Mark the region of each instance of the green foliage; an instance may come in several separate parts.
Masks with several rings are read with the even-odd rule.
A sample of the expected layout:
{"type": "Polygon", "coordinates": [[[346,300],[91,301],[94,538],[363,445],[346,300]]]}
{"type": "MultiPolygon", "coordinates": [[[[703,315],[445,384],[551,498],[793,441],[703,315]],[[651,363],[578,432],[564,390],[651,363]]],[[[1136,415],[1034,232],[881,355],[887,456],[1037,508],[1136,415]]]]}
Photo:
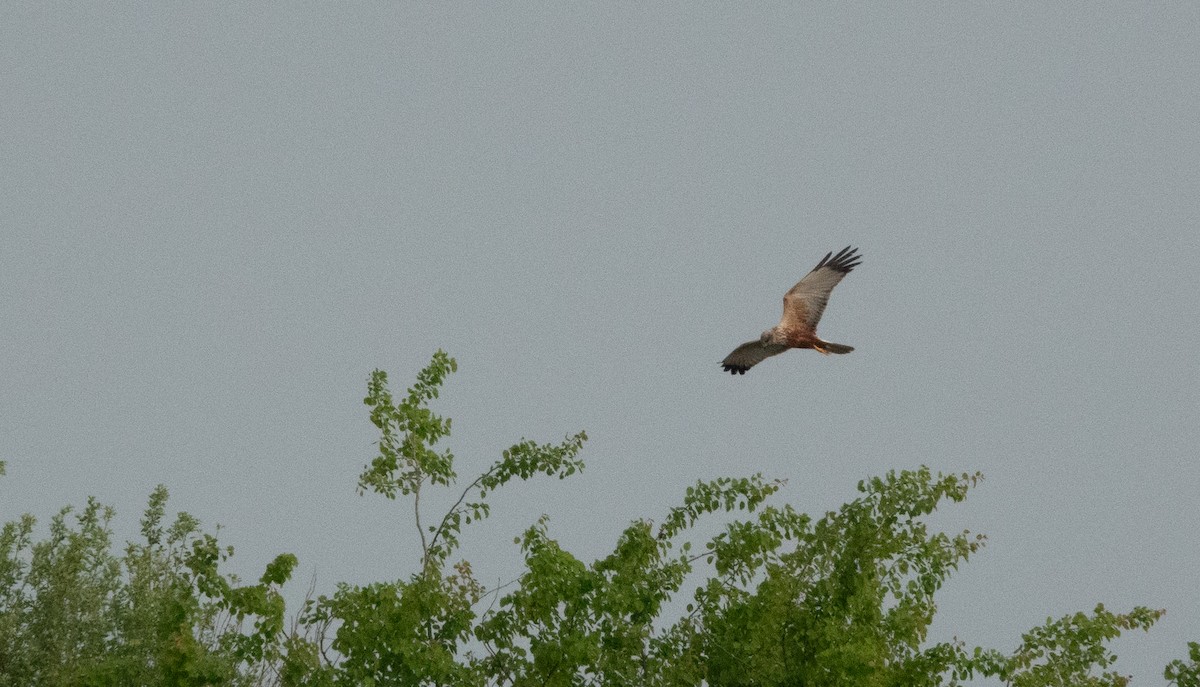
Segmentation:
{"type": "Polygon", "coordinates": [[[276,657],[262,648],[275,645],[282,630],[284,607],[277,590],[295,564],[294,556],[282,556],[271,565],[261,584],[245,588],[220,573],[217,566],[232,552],[220,549],[214,536],[200,533],[198,521],[182,512],[170,527],[163,527],[168,490],[160,486],[152,493],[141,526],[142,541],[128,544],[123,557],[111,553],[111,510],[92,500],[70,521],[73,510],[66,507],[52,519],[47,540],[33,542],[34,518],[28,515],[5,525],[0,537],[0,685],[190,685],[261,684],[276,657]],[[241,632],[240,621],[254,616],[254,632],[241,632]]]}
{"type": "MultiPolygon", "coordinates": [[[[791,685],[939,686],[990,676],[1015,687],[1126,684],[1127,678],[1108,670],[1116,658],[1106,644],[1126,630],[1150,628],[1163,612],[1140,607],[1117,615],[1100,606],[1034,627],[1012,653],[955,642],[928,643],[927,632],[936,612],[935,595],[950,575],[986,543],[981,535],[931,531],[925,520],[942,504],[963,501],[979,474],[942,475],[921,466],[859,482],[857,499],[818,517],[770,502],[784,484],[757,475],[697,482],[656,526],[649,520],[634,521],[621,533],[611,554],[589,563],[577,559],[553,537],[545,515],[517,538],[525,567],[518,579],[489,590],[476,580],[469,562],[457,559],[463,529],[490,515],[489,496],[499,488],[543,474],[562,479],[582,470],[583,431],[548,445],[522,439],[464,487],[458,484],[454,454],[440,446],[452,424],[428,408],[457,363],[440,350],[402,397],[393,397],[384,371],[372,372],[365,401],[379,434],[378,453],[360,474],[358,488],[391,498],[410,497],[420,546],[407,577],[360,586],[339,583],[332,595],[310,598],[287,628],[282,588],[298,563],[289,553],[276,557],[253,585],[220,572],[233,552],[185,512],[165,526],[167,490],[154,490],[141,523],[141,539],[116,556],[111,551],[111,510],[90,499],[81,512],[65,508],[50,520],[48,538],[37,542],[32,515],[7,523],[0,533],[0,685],[277,685],[315,687],[402,685],[688,686],[791,685]],[[431,489],[452,489],[453,504],[437,518],[427,518],[420,499],[431,489]],[[693,528],[713,519],[717,534],[698,539],[693,528]]],[[[1189,662],[1173,661],[1163,674],[1178,687],[1200,687],[1200,644],[1192,643],[1189,662]]]]}
{"type": "Polygon", "coordinates": [[[437,397],[445,378],[457,369],[457,362],[439,349],[402,400],[397,403],[389,390],[387,374],[379,369],[372,373],[364,403],[371,407],[370,420],[380,430],[379,453],[364,469],[359,478],[359,492],[371,490],[393,500],[398,495],[413,495],[415,519],[422,546],[422,568],[440,568],[455,549],[463,526],[487,517],[491,511],[485,499],[488,493],[516,478],[526,480],[538,473],[565,478],[583,469],[583,462],[576,457],[587,435],[581,431],[557,445],[542,445],[523,440],[503,452],[502,458],[468,485],[436,526],[422,527],[420,497],[425,483],[447,487],[458,478],[453,468],[454,456],[449,450],[435,451],[432,447],[450,432],[451,421],[432,412],[426,404],[437,397]]]}
{"type": "Polygon", "coordinates": [[[342,623],[331,646],[342,658],[335,676],[335,684],[471,684],[472,668],[459,662],[457,654],[460,643],[467,637],[475,616],[471,606],[479,599],[479,589],[464,564],[455,574],[444,577],[416,574],[410,582],[377,583],[360,588],[342,584],[332,599],[322,599],[310,614],[310,621],[342,623]]]}
{"type": "Polygon", "coordinates": [[[2,536],[6,587],[4,595],[3,621],[0,625],[0,652],[4,664],[0,666],[0,684],[68,683],[79,679],[88,670],[91,657],[105,655],[107,630],[112,610],[106,602],[119,585],[119,564],[108,556],[112,511],[89,499],[87,506],[75,518],[75,528],[71,527],[68,518],[73,509],[65,507],[51,519],[48,540],[34,543],[31,538],[34,521],[30,516],[6,525],[2,536]]]}
{"type": "Polygon", "coordinates": [[[1189,661],[1177,660],[1171,662],[1164,671],[1164,677],[1172,684],[1182,687],[1200,687],[1200,643],[1194,642],[1188,642],[1189,661]]]}
{"type": "Polygon", "coordinates": [[[371,407],[370,420],[380,431],[379,454],[364,470],[359,479],[359,492],[369,489],[394,500],[398,494],[406,495],[418,493],[421,485],[427,479],[436,484],[448,485],[456,476],[452,469],[453,455],[447,450],[439,453],[430,448],[449,433],[451,422],[433,413],[425,404],[439,395],[439,389],[445,378],[458,368],[456,362],[439,349],[429,365],[419,373],[417,381],[400,402],[396,404],[387,385],[387,374],[377,369],[372,373],[364,403],[371,407]]]}
{"type": "Polygon", "coordinates": [[[994,650],[988,651],[977,649],[972,659],[962,662],[960,675],[968,676],[977,670],[980,674],[999,677],[1009,684],[1018,687],[1036,687],[1067,684],[1094,687],[1118,687],[1128,684],[1129,678],[1111,671],[1093,675],[1095,669],[1108,668],[1117,658],[1103,643],[1120,636],[1122,630],[1137,629],[1148,630],[1166,611],[1138,607],[1126,614],[1112,614],[1101,603],[1090,616],[1081,612],[1056,619],[1047,619],[1046,623],[1023,635],[1021,645],[1013,654],[1006,656],[994,650]]]}
{"type": "Polygon", "coordinates": [[[380,434],[379,454],[360,476],[360,487],[391,497],[411,495],[422,547],[421,566],[408,580],[358,587],[340,586],[336,594],[310,605],[305,619],[318,639],[306,639],[301,656],[325,684],[670,685],[942,685],[977,676],[999,677],[1012,685],[1039,685],[1060,678],[1084,684],[1120,684],[1112,674],[1090,675],[1112,663],[1103,643],[1126,629],[1149,627],[1161,612],[1138,608],[1126,615],[1077,615],[1032,631],[1015,653],[924,641],[937,608],[933,597],[949,575],[984,545],[983,536],[929,531],[924,521],[941,503],[962,501],[980,475],[940,475],[925,468],[890,473],[858,484],[861,497],[816,520],[789,507],[765,504],[783,485],[761,477],[723,478],[693,485],[657,529],[648,521],[635,521],[620,535],[613,553],[589,564],[577,559],[551,536],[545,515],[517,540],[525,557],[525,572],[510,585],[484,590],[464,561],[445,571],[463,527],[488,515],[487,494],[514,479],[542,473],[563,478],[584,467],[576,457],[586,436],[580,433],[555,446],[522,441],[467,486],[437,525],[421,527],[420,496],[427,484],[450,488],[457,478],[452,453],[432,448],[450,432],[450,422],[426,408],[456,364],[440,350],[400,403],[392,399],[384,372],[373,372],[366,401],[380,434]],[[753,516],[725,523],[723,531],[698,546],[686,536],[701,519],[735,511],[753,516]],[[682,618],[670,618],[671,600],[691,599],[682,618]],[[336,626],[328,653],[319,637],[336,626]]]}
{"type": "Polygon", "coordinates": [[[766,509],[757,521],[732,523],[708,545],[717,575],[696,591],[692,614],[679,625],[685,636],[696,638],[689,650],[706,659],[706,679],[712,684],[841,684],[849,678],[862,685],[939,684],[941,674],[949,668],[956,653],[947,645],[921,646],[936,608],[932,598],[948,574],[982,546],[983,537],[928,532],[920,518],[932,512],[941,500],[961,501],[978,475],[942,476],[925,469],[890,474],[858,485],[863,496],[815,522],[788,509],[766,509]]]}
{"type": "MultiPolygon", "coordinates": [[[[342,584],[331,598],[322,596],[305,608],[302,617],[312,636],[324,637],[328,628],[336,628],[328,647],[339,657],[336,670],[318,663],[313,673],[334,684],[473,684],[483,679],[473,662],[459,660],[477,620],[476,606],[484,592],[465,561],[447,568],[447,559],[457,550],[462,527],[489,516],[488,494],[515,479],[525,480],[539,474],[564,478],[584,468],[577,455],[587,437],[582,431],[557,444],[539,444],[525,439],[505,450],[500,459],[466,486],[436,525],[423,526],[421,503],[422,491],[430,486],[449,487],[455,483],[454,456],[449,450],[435,450],[435,445],[450,432],[450,421],[432,412],[426,404],[437,397],[444,379],[457,368],[456,362],[440,350],[398,402],[389,390],[386,372],[373,371],[364,403],[370,407],[371,422],[380,430],[379,453],[359,476],[359,492],[369,490],[391,499],[404,494],[413,496],[414,519],[421,545],[420,569],[407,579],[358,587],[342,584]]],[[[306,638],[301,662],[288,663],[290,668],[312,664],[311,657],[325,654],[323,640],[306,638]]]]}

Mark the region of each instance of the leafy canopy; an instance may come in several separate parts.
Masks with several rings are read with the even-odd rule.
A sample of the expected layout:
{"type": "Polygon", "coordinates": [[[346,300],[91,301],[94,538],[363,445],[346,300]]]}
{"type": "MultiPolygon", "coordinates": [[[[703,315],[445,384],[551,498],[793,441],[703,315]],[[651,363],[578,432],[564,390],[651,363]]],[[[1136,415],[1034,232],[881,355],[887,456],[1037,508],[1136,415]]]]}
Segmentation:
{"type": "MultiPolygon", "coordinates": [[[[981,534],[933,532],[925,521],[941,504],[962,502],[981,475],[936,473],[925,467],[890,472],[858,483],[858,496],[837,510],[814,517],[772,500],[784,483],[759,476],[698,481],[657,521],[635,520],[622,531],[611,553],[590,563],[577,559],[552,534],[545,515],[517,537],[525,568],[514,581],[490,589],[478,581],[460,548],[463,529],[490,515],[489,496],[498,489],[541,475],[564,479],[582,470],[583,431],[552,444],[520,439],[474,480],[460,484],[452,451],[443,447],[452,423],[429,408],[457,363],[440,350],[403,396],[393,396],[383,370],[371,373],[365,403],[379,435],[377,454],[359,475],[358,491],[411,501],[415,530],[414,571],[398,579],[363,585],[337,584],[332,594],[309,598],[289,626],[281,590],[298,563],[290,554],[277,555],[254,585],[220,572],[233,552],[185,512],[165,526],[167,491],[161,486],[151,494],[138,541],[112,553],[111,510],[91,499],[79,513],[67,507],[52,518],[46,540],[34,541],[34,517],[25,515],[0,530],[0,685],[514,685],[714,685],[956,685],[982,676],[1011,685],[1125,685],[1128,678],[1110,670],[1116,658],[1106,644],[1127,629],[1149,629],[1164,612],[1140,607],[1117,614],[1098,604],[1092,612],[1067,615],[1028,631],[1013,651],[926,640],[941,585],[986,544],[981,534]],[[452,506],[432,518],[421,500],[432,489],[451,490],[452,506]],[[715,535],[697,538],[695,526],[709,519],[720,527],[715,535]]],[[[1200,645],[1192,643],[1188,661],[1173,661],[1163,675],[1178,687],[1200,687],[1200,645]]]]}

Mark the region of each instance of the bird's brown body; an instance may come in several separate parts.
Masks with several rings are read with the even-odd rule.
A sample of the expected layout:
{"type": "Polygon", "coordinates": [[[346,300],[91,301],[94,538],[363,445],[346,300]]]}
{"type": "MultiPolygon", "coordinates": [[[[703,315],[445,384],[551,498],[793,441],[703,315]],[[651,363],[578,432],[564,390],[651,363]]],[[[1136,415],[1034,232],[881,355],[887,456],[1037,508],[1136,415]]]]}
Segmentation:
{"type": "Polygon", "coordinates": [[[789,348],[808,349],[813,349],[824,354],[829,354],[828,349],[824,346],[828,343],[823,341],[808,331],[804,331],[796,329],[792,329],[779,332],[780,337],[789,348]]]}

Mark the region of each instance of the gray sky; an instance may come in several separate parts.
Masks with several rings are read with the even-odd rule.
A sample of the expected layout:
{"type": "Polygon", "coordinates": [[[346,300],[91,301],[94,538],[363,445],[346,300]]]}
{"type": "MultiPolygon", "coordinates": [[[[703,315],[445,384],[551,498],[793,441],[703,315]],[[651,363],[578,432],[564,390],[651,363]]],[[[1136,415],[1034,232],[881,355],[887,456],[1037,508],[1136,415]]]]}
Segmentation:
{"type": "Polygon", "coordinates": [[[1129,2],[1064,6],[679,4],[289,5],[4,3],[0,11],[0,453],[10,471],[0,482],[0,518],[49,514],[90,494],[119,509],[118,533],[129,537],[155,483],[239,549],[232,569],[252,578],[280,551],[300,556],[294,600],[316,573],[318,589],[408,575],[417,554],[409,505],[355,496],[355,481],[375,437],[361,402],[371,368],[388,369],[399,392],[439,346],[461,363],[436,408],[453,417],[460,475],[476,473],[522,436],[548,442],[585,428],[587,472],[566,482],[539,482],[497,495],[492,519],[466,537],[466,554],[492,582],[520,570],[512,537],[546,512],[554,535],[585,561],[605,553],[631,518],[660,518],[698,478],[755,473],[790,479],[778,500],[816,514],[854,497],[858,479],[924,463],[943,471],[981,470],[987,479],[966,502],[937,514],[938,526],[985,532],[991,543],[948,583],[933,636],[1010,649],[1046,616],[1141,604],[1169,609],[1153,632],[1120,640],[1121,670],[1160,685],[1162,666],[1199,638],[1200,361],[1200,274],[1200,5],[1129,2]],[[777,322],[782,294],[825,253],[859,245],[865,261],[835,292],[820,333],[858,349],[846,357],[789,351],[734,379],[716,364],[735,346],[777,322]]]}

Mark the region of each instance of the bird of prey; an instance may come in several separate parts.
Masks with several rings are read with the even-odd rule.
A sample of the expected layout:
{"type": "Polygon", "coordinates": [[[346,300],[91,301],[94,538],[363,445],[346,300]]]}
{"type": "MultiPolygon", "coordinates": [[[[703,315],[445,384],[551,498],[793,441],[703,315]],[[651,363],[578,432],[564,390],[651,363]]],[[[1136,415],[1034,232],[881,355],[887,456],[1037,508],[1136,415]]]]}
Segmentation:
{"type": "Polygon", "coordinates": [[[724,369],[732,374],[743,374],[757,363],[791,348],[811,348],[823,354],[844,354],[855,350],[851,346],[824,341],[816,336],[816,328],[826,306],[832,290],[862,260],[854,248],[846,247],[835,255],[829,252],[810,272],[785,294],[782,317],[778,325],[763,332],[759,339],[742,344],[732,351],[721,363],[724,369]]]}

